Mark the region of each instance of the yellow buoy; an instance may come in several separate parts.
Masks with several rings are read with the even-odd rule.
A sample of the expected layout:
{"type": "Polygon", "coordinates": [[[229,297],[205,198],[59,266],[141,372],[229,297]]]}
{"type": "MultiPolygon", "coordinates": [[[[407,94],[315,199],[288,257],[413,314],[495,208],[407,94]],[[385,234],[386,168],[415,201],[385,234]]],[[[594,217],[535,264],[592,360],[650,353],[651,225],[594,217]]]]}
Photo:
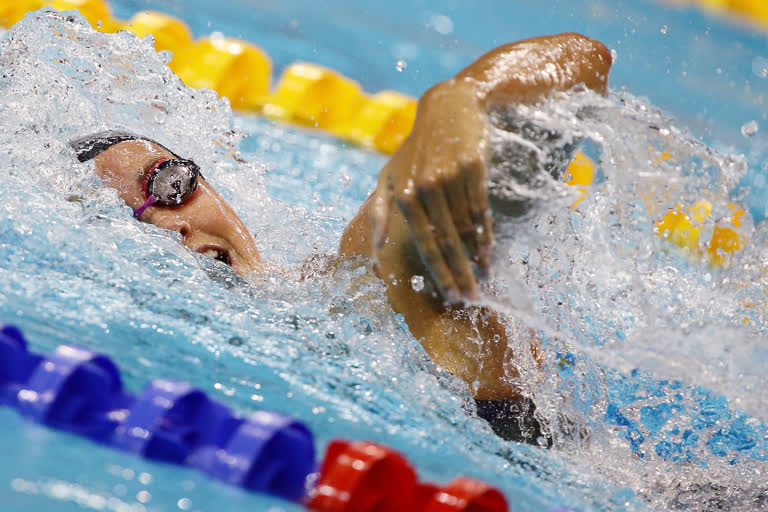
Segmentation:
{"type": "Polygon", "coordinates": [[[757,21],[764,23],[768,23],[768,1],[764,0],[728,0],[728,5],[731,9],[740,13],[745,14],[757,21]]]}
{"type": "Polygon", "coordinates": [[[724,218],[715,223],[711,239],[705,248],[708,260],[714,265],[724,265],[728,263],[730,257],[736,252],[743,248],[747,240],[747,236],[740,231],[744,215],[744,210],[736,204],[729,204],[728,207],[731,212],[729,217],[724,218]]]}
{"type": "Polygon", "coordinates": [[[729,203],[730,215],[715,222],[710,240],[702,247],[700,233],[702,224],[710,218],[712,207],[708,200],[702,199],[684,211],[679,203],[656,222],[655,227],[657,234],[681,248],[687,249],[691,255],[699,257],[703,254],[710,264],[720,266],[726,265],[733,254],[743,248],[748,238],[741,230],[744,214],[744,210],[736,204],[729,203]]]}
{"type": "Polygon", "coordinates": [[[102,0],[46,0],[43,4],[59,11],[78,10],[89,22],[93,27],[108,32],[119,30],[119,25],[112,16],[108,4],[102,0]]]}
{"type": "Polygon", "coordinates": [[[274,92],[264,106],[263,113],[270,117],[328,130],[337,133],[342,131],[352,117],[357,113],[363,102],[363,95],[359,84],[331,70],[318,65],[307,63],[297,63],[291,65],[283,72],[274,92]]]}
{"type": "Polygon", "coordinates": [[[702,4],[709,7],[719,9],[723,9],[728,7],[729,0],[697,0],[702,4]]]}
{"type": "Polygon", "coordinates": [[[693,254],[699,253],[699,242],[700,224],[694,225],[691,216],[683,210],[680,204],[677,204],[666,213],[655,225],[657,234],[667,240],[679,247],[687,249],[693,254]]]}
{"type": "Polygon", "coordinates": [[[141,11],[132,17],[123,27],[140,37],[144,37],[150,34],[154,36],[154,44],[157,51],[169,51],[174,55],[170,65],[172,69],[176,67],[175,63],[184,59],[183,55],[192,47],[192,35],[186,24],[177,18],[161,13],[153,11],[141,11]]]}
{"type": "Polygon", "coordinates": [[[21,20],[26,13],[41,8],[44,4],[43,0],[11,0],[3,2],[0,6],[0,24],[6,27],[9,27],[21,20]]]}
{"type": "Polygon", "coordinates": [[[394,91],[383,91],[365,98],[361,107],[349,121],[339,128],[339,134],[361,145],[387,153],[393,153],[400,145],[410,132],[415,119],[417,105],[417,101],[413,98],[394,91]]]}
{"type": "Polygon", "coordinates": [[[267,98],[271,77],[271,61],[263,50],[249,43],[216,35],[197,41],[183,56],[183,60],[174,65],[174,70],[189,87],[213,89],[230,100],[232,107],[240,110],[251,111],[259,110],[267,98]]]}
{"type": "Polygon", "coordinates": [[[575,201],[570,208],[576,208],[581,201],[583,201],[586,196],[587,187],[592,183],[594,176],[595,163],[592,159],[579,150],[569,165],[565,174],[565,182],[569,185],[577,187],[580,192],[580,198],[575,201]]]}

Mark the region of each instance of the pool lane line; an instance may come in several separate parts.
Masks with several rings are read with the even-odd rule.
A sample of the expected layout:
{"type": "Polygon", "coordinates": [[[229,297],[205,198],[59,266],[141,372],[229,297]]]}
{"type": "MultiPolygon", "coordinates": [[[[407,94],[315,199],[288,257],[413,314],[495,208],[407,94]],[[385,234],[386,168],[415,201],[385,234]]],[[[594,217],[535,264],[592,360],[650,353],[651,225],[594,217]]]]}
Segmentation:
{"type": "MultiPolygon", "coordinates": [[[[156,11],[140,11],[127,21],[114,18],[108,3],[103,0],[0,0],[0,24],[9,27],[22,18],[26,12],[48,6],[58,10],[77,9],[98,31],[111,32],[126,29],[141,37],[152,34],[156,51],[170,51],[173,56],[168,66],[190,87],[211,89],[228,98],[233,109],[242,113],[257,113],[273,119],[321,130],[353,143],[388,154],[393,153],[407,136],[415,119],[417,99],[396,91],[386,90],[371,95],[363,92],[359,83],[333,70],[313,63],[299,62],[286,67],[276,85],[272,89],[271,60],[264,50],[249,42],[214,34],[194,40],[191,31],[181,19],[156,11]]],[[[732,13],[758,23],[768,29],[768,0],[696,0],[699,6],[710,11],[732,13]]]]}
{"type": "Polygon", "coordinates": [[[258,411],[246,417],[235,414],[226,406],[186,383],[167,379],[152,380],[138,396],[124,390],[119,370],[109,357],[73,345],[61,345],[51,354],[44,355],[29,351],[22,331],[11,325],[0,324],[0,404],[14,409],[28,419],[52,428],[76,434],[98,443],[156,461],[194,468],[218,480],[246,489],[301,503],[311,510],[319,512],[446,512],[505,512],[509,509],[504,495],[487,483],[461,476],[442,486],[418,481],[416,470],[401,454],[381,444],[370,441],[331,440],[321,464],[316,464],[313,434],[303,422],[278,412],[258,411]]]}

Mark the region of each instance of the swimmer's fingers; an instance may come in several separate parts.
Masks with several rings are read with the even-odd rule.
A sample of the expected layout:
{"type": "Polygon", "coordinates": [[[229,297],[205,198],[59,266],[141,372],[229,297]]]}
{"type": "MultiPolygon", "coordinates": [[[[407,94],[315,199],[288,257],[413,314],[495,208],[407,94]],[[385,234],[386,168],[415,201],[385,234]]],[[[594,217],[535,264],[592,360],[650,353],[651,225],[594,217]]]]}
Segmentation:
{"type": "Polygon", "coordinates": [[[372,229],[373,248],[375,252],[382,247],[386,241],[388,235],[390,218],[392,213],[393,193],[391,176],[387,168],[380,173],[376,190],[373,195],[369,213],[372,229]]]}
{"type": "Polygon", "coordinates": [[[478,247],[477,233],[470,212],[469,200],[466,191],[466,185],[463,176],[459,179],[455,179],[446,184],[444,189],[446,198],[453,217],[453,222],[460,237],[470,258],[477,263],[478,247]]]}
{"type": "Polygon", "coordinates": [[[459,289],[452,273],[445,260],[436,236],[436,231],[422,205],[418,199],[407,196],[397,196],[398,206],[408,224],[409,230],[421,257],[435,283],[438,290],[447,302],[455,303],[460,300],[459,289]]]}
{"type": "Polygon", "coordinates": [[[457,302],[459,297],[472,300],[477,299],[478,295],[477,285],[464,244],[457,229],[449,204],[441,187],[426,187],[420,191],[419,198],[423,205],[431,224],[432,237],[435,241],[439,252],[432,260],[438,260],[448,267],[452,280],[445,280],[445,283],[438,281],[438,286],[445,300],[449,302],[457,302]],[[457,290],[460,295],[456,297],[457,290]],[[455,287],[450,286],[455,283],[455,287]]]}
{"type": "Polygon", "coordinates": [[[492,218],[488,198],[488,182],[485,161],[481,159],[474,159],[462,166],[467,199],[469,206],[469,212],[473,225],[477,247],[476,259],[481,271],[485,273],[489,270],[493,243],[493,233],[492,218]]]}

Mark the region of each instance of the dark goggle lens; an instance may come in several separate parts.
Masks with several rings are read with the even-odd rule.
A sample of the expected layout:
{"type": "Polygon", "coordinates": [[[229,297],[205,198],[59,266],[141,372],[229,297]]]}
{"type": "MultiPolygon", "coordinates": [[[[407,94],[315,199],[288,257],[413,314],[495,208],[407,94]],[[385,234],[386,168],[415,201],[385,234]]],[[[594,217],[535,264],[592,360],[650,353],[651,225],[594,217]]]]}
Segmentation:
{"type": "Polygon", "coordinates": [[[145,194],[149,196],[154,196],[156,205],[163,206],[174,206],[182,204],[192,197],[197,187],[199,168],[195,163],[189,160],[172,159],[163,161],[152,172],[147,181],[145,194]]]}

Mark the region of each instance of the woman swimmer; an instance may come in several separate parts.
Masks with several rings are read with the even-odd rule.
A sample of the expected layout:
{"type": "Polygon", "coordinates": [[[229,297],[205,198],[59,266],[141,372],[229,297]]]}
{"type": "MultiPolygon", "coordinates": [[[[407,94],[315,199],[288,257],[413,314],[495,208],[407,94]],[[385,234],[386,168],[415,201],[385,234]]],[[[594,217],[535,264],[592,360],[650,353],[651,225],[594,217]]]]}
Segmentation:
{"type": "MultiPolygon", "coordinates": [[[[435,85],[419,99],[416,121],[409,136],[380,172],[377,187],[345,230],[338,250],[341,256],[362,255],[373,258],[376,275],[386,282],[388,298],[394,310],[402,314],[413,335],[418,338],[435,363],[466,381],[478,405],[478,412],[502,438],[534,442],[541,435],[530,401],[521,396],[510,373],[510,362],[515,357],[508,348],[508,338],[524,334],[507,332],[496,312],[465,303],[478,297],[478,283],[473,267],[481,275],[487,271],[493,242],[486,167],[489,149],[489,115],[496,110],[524,104],[536,104],[555,91],[568,91],[579,85],[605,94],[612,58],[603,44],[578,34],[561,34],[510,43],[489,52],[449,80],[435,85]],[[426,276],[424,290],[417,291],[409,284],[414,275],[426,276]]],[[[93,159],[100,178],[117,191],[139,220],[181,233],[183,245],[226,263],[241,275],[266,269],[252,237],[233,210],[202,177],[195,163],[182,159],[154,141],[134,135],[113,133],[92,136],[72,143],[80,161],[93,159]]],[[[536,357],[536,341],[528,334],[532,351],[536,357]]]]}

